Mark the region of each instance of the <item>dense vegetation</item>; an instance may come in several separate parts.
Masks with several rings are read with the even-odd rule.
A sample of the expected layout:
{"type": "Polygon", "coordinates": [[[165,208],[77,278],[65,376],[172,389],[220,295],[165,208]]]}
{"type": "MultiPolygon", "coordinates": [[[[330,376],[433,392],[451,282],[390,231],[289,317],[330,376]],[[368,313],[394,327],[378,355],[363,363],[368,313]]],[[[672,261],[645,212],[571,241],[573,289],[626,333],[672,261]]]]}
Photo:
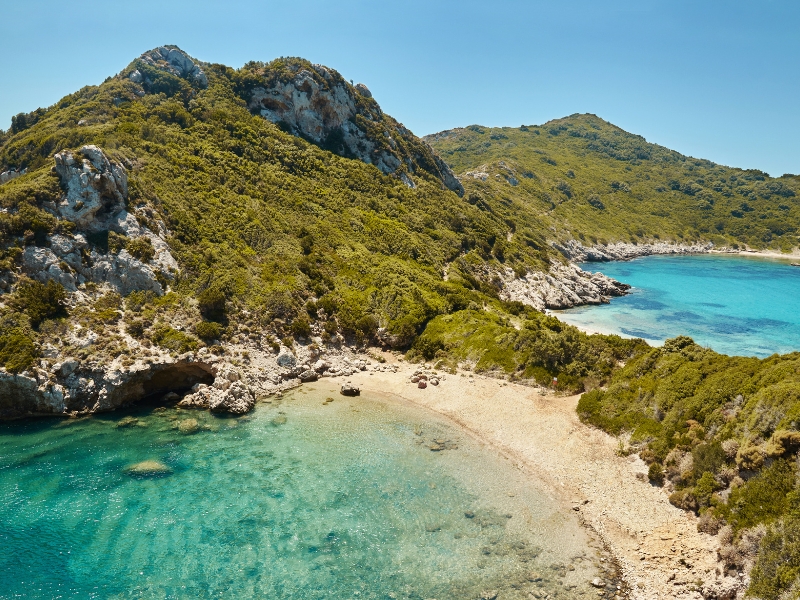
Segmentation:
{"type": "Polygon", "coordinates": [[[426,138],[461,177],[468,194],[477,203],[490,197],[509,206],[522,206],[540,215],[544,223],[555,228],[557,238],[581,239],[585,245],[610,241],[711,241],[719,246],[788,249],[796,247],[800,225],[800,177],[789,174],[775,179],[760,171],[735,169],[679,154],[622,130],[593,115],[574,115],[538,126],[491,128],[475,126],[443,132],[426,138]]]}
{"type": "Polygon", "coordinates": [[[486,311],[474,306],[469,310],[436,317],[427,326],[424,332],[415,342],[410,355],[436,361],[439,368],[452,368],[458,363],[465,364],[478,372],[496,373],[517,380],[532,380],[542,385],[551,386],[555,376],[558,390],[576,392],[593,388],[607,380],[619,362],[645,351],[649,347],[641,340],[623,339],[617,336],[589,336],[551,316],[547,316],[516,301],[486,311]]]}
{"type": "MultiPolygon", "coordinates": [[[[110,312],[127,327],[129,333],[176,352],[235,335],[265,330],[279,340],[306,337],[311,322],[320,322],[328,339],[338,333],[358,343],[374,339],[382,327],[382,338],[396,347],[408,347],[432,318],[488,305],[503,313],[498,284],[487,275],[486,265],[508,266],[520,272],[545,268],[554,257],[538,215],[526,210],[511,211],[502,199],[466,200],[445,189],[437,179],[422,177],[415,189],[363,162],[339,156],[290,133],[247,110],[245,98],[257,82],[309,66],[301,59],[281,59],[270,64],[252,63],[238,71],[219,65],[205,65],[209,86],[203,90],[180,78],[135,60],[120,76],[70,95],[48,109],[17,116],[0,149],[0,168],[28,168],[28,174],[0,187],[0,268],[14,273],[25,245],[47,245],[50,234],[70,231],[72,223],[54,217],[48,207],[62,195],[57,176],[51,169],[55,152],[94,143],[129,170],[129,210],[154,231],[162,221],[171,234],[168,241],[181,269],[170,287],[178,302],[151,299],[131,304],[151,313],[144,320],[123,301],[116,307],[82,307],[77,313],[101,334],[117,321],[102,317],[110,312]],[[148,77],[145,96],[124,74],[136,67],[148,77]],[[179,314],[188,328],[179,337],[171,322],[179,314]]],[[[124,248],[137,257],[152,258],[152,247],[111,234],[90,236],[89,241],[97,251],[115,253],[124,248]]],[[[580,345],[603,345],[566,327],[573,339],[567,357],[547,364],[548,374],[556,375],[570,360],[589,361],[595,351],[580,353],[580,345]]],[[[30,328],[43,343],[53,326],[31,315],[30,328]]],[[[109,336],[100,336],[109,353],[124,351],[109,336]]],[[[421,156],[424,144],[416,140],[409,148],[421,156]]],[[[591,368],[582,362],[574,377],[584,376],[591,368]]],[[[5,311],[23,304],[10,302],[5,311]]],[[[58,320],[55,313],[42,318],[58,320]]]]}
{"type": "Polygon", "coordinates": [[[753,576],[751,592],[761,598],[778,598],[785,590],[800,590],[800,555],[796,536],[800,523],[800,353],[762,359],[724,356],[694,344],[690,338],[679,337],[634,358],[615,374],[606,390],[597,389],[582,395],[578,408],[581,419],[615,434],[630,433],[630,447],[650,464],[650,475],[656,484],[667,484],[672,491],[670,499],[675,505],[701,514],[701,527],[714,534],[725,526],[729,541],[725,556],[732,567],[742,567],[748,557],[742,549],[755,536],[765,535],[753,576]]]}

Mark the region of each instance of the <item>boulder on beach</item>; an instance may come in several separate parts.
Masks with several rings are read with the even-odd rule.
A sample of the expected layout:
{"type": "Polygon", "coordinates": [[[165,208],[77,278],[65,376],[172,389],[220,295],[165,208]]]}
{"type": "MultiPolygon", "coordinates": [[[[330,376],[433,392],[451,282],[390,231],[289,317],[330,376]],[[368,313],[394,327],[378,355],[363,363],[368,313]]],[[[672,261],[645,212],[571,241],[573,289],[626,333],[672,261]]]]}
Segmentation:
{"type": "Polygon", "coordinates": [[[360,396],[360,388],[356,387],[349,383],[344,383],[341,387],[340,393],[345,396],[360,396]]]}
{"type": "Polygon", "coordinates": [[[126,467],[125,472],[130,475],[137,476],[154,476],[172,474],[172,469],[162,462],[155,460],[145,460],[126,467]]]}

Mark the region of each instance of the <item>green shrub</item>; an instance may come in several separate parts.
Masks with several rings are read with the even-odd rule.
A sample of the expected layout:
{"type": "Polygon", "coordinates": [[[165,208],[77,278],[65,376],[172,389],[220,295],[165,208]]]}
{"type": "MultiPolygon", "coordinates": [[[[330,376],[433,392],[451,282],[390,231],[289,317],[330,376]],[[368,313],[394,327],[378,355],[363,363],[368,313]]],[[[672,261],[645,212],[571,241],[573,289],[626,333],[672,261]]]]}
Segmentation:
{"type": "MultiPolygon", "coordinates": [[[[769,527],[766,534],[761,543],[756,562],[751,572],[751,583],[747,593],[752,597],[768,599],[788,597],[783,595],[791,590],[796,592],[800,587],[800,512],[795,510],[782,520],[769,527]]],[[[795,492],[795,504],[798,496],[795,492]]],[[[797,595],[791,595],[792,599],[797,595]]]]}
{"type": "Polygon", "coordinates": [[[311,328],[310,323],[307,318],[302,317],[298,317],[291,323],[290,329],[291,333],[296,337],[303,338],[307,338],[311,336],[311,328]]]}
{"type": "Polygon", "coordinates": [[[195,326],[195,332],[202,340],[209,341],[219,339],[223,332],[223,328],[219,323],[211,321],[202,321],[195,326]]]}
{"type": "Polygon", "coordinates": [[[23,279],[19,284],[11,300],[12,305],[18,310],[26,313],[30,319],[33,326],[37,327],[43,320],[57,317],[66,316],[66,292],[61,284],[49,279],[45,285],[35,280],[23,279]]]}
{"type": "Polygon", "coordinates": [[[151,338],[158,345],[163,348],[181,353],[183,353],[196,350],[199,346],[197,339],[181,331],[176,330],[168,326],[161,325],[154,327],[151,338]]]}
{"type": "Polygon", "coordinates": [[[0,362],[9,372],[16,373],[27,370],[35,364],[39,356],[38,350],[31,335],[19,322],[12,317],[6,317],[0,321],[0,362]]]}
{"type": "Polygon", "coordinates": [[[661,464],[657,462],[654,462],[650,464],[648,471],[648,477],[650,481],[659,486],[663,485],[664,481],[664,472],[663,468],[661,464]]]}
{"type": "Polygon", "coordinates": [[[126,248],[129,253],[135,258],[146,263],[152,260],[155,256],[155,251],[149,238],[144,236],[141,236],[128,242],[126,248]]]}
{"type": "Polygon", "coordinates": [[[198,307],[202,315],[208,320],[222,322],[225,317],[226,295],[220,287],[214,286],[210,286],[198,295],[198,307]]]}

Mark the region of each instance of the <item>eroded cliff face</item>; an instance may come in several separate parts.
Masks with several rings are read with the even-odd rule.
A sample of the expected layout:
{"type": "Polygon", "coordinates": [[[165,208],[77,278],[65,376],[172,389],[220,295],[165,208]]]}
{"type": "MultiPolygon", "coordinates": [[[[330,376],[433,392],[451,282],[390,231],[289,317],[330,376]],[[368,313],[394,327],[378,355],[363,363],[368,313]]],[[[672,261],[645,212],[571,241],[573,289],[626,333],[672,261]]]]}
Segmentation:
{"type": "Polygon", "coordinates": [[[81,284],[88,282],[106,286],[123,295],[136,291],[148,290],[160,295],[164,290],[160,280],[172,278],[179,267],[163,237],[165,230],[157,234],[139,222],[126,208],[128,197],[128,181],[126,169],[119,163],[111,161],[102,149],[89,145],[76,152],[65,151],[54,155],[55,171],[59,176],[64,193],[60,201],[47,203],[44,208],[59,218],[74,224],[69,233],[66,227],[62,233],[50,235],[43,246],[27,246],[22,253],[22,271],[31,278],[44,282],[51,279],[58,282],[71,292],[75,292],[81,284]],[[90,239],[108,240],[110,233],[118,235],[119,248],[104,251],[96,244],[89,244],[90,239]]]}
{"type": "Polygon", "coordinates": [[[463,188],[451,170],[427,144],[382,111],[365,84],[350,85],[336,70],[298,60],[286,61],[275,61],[266,65],[250,65],[251,85],[244,97],[251,111],[281,126],[291,132],[342,156],[358,159],[378,167],[384,174],[396,176],[410,187],[415,187],[420,177],[432,177],[462,196],[463,188]]]}

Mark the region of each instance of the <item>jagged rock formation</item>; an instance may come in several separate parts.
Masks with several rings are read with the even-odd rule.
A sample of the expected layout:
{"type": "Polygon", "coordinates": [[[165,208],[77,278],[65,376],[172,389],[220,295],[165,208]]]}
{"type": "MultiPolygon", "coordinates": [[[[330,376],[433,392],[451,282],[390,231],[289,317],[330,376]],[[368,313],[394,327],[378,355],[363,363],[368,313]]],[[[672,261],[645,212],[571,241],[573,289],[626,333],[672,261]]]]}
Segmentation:
{"type": "Polygon", "coordinates": [[[18,177],[27,173],[27,169],[22,169],[20,170],[11,170],[5,171],[0,173],[0,185],[1,185],[18,177]]]}
{"type": "Polygon", "coordinates": [[[175,391],[186,391],[198,382],[210,382],[214,380],[215,366],[210,362],[198,360],[191,356],[185,356],[179,359],[165,358],[157,364],[140,363],[126,372],[111,369],[87,370],[76,360],[68,359],[54,365],[50,374],[42,372],[16,374],[0,373],[0,418],[17,418],[25,416],[63,416],[108,411],[137,401],[147,396],[175,391]]]}
{"type": "Polygon", "coordinates": [[[613,297],[618,297],[626,294],[631,286],[617,281],[600,273],[590,273],[582,270],[573,264],[553,264],[548,273],[536,272],[528,272],[525,277],[518,278],[510,268],[499,274],[502,283],[501,298],[511,301],[519,301],[540,310],[549,309],[564,309],[582,305],[607,303],[613,297]]]}
{"type": "Polygon", "coordinates": [[[652,255],[691,254],[709,253],[714,246],[712,242],[691,244],[675,244],[663,242],[635,244],[623,242],[612,243],[605,245],[598,245],[589,247],[583,246],[578,240],[570,240],[563,243],[552,243],[552,246],[570,260],[577,262],[602,262],[616,260],[623,260],[652,255]]]}
{"type": "Polygon", "coordinates": [[[179,405],[185,407],[206,408],[214,412],[227,412],[235,414],[243,414],[248,412],[255,406],[256,398],[252,390],[241,381],[242,377],[239,371],[230,367],[226,367],[219,372],[212,385],[198,383],[192,389],[192,393],[185,396],[179,405]]]}
{"type": "Polygon", "coordinates": [[[427,144],[382,111],[365,84],[350,85],[336,70],[298,60],[288,63],[279,61],[263,66],[252,66],[252,72],[260,81],[249,90],[245,98],[251,111],[324,148],[346,157],[355,158],[376,166],[385,174],[394,174],[412,188],[419,176],[426,174],[439,180],[449,189],[463,196],[463,187],[451,170],[427,144]]]}
{"type": "MultiPolygon", "coordinates": [[[[175,46],[163,46],[141,54],[140,60],[149,66],[187,80],[201,88],[206,88],[208,84],[208,79],[201,67],[187,54],[175,46]]],[[[153,83],[147,75],[142,73],[138,68],[128,74],[129,79],[135,83],[142,84],[148,89],[153,83]]]]}
{"type": "Polygon", "coordinates": [[[45,206],[54,214],[75,224],[77,232],[73,234],[53,234],[46,239],[50,247],[27,246],[22,255],[22,270],[29,276],[42,282],[53,279],[70,291],[75,292],[80,285],[88,281],[106,285],[123,295],[138,290],[149,290],[161,295],[163,290],[157,276],[157,271],[170,279],[178,266],[163,238],[140,224],[125,208],[128,195],[127,174],[123,166],[109,160],[103,150],[95,146],[85,146],[77,153],[65,151],[55,155],[55,169],[66,192],[59,202],[45,206]],[[129,240],[144,238],[152,249],[152,258],[144,260],[135,257],[124,248],[116,252],[102,252],[88,243],[87,236],[110,231],[117,233],[129,240]]]}

